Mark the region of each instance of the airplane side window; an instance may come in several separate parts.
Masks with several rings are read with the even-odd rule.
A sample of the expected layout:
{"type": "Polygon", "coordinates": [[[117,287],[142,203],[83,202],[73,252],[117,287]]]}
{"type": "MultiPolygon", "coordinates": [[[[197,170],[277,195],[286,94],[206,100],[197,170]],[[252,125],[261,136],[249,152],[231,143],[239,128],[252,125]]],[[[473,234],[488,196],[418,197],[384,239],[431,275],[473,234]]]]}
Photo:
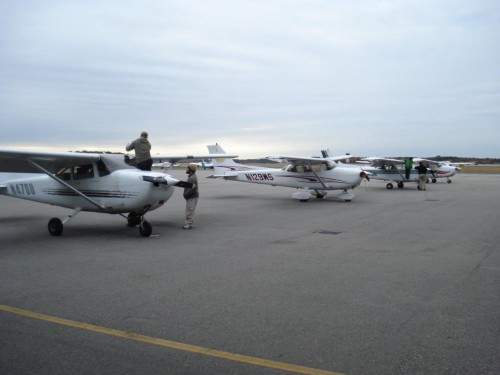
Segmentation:
{"type": "Polygon", "coordinates": [[[72,169],[71,167],[67,167],[62,169],[57,173],[57,176],[61,179],[65,181],[69,181],[71,179],[72,169]]]}
{"type": "Polygon", "coordinates": [[[316,172],[322,172],[320,171],[324,170],[324,165],[322,164],[315,164],[313,165],[312,166],[312,170],[316,172]]]}
{"type": "Polygon", "coordinates": [[[83,165],[75,167],[75,173],[74,178],[77,179],[83,179],[92,178],[94,177],[94,173],[92,164],[86,164],[88,165],[83,165]]]}

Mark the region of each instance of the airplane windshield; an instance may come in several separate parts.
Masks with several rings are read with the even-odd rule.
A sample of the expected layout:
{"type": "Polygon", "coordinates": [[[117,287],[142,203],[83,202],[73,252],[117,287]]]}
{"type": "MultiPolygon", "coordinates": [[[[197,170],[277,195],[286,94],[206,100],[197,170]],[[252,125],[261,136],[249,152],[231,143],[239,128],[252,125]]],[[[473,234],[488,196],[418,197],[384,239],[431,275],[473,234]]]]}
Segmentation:
{"type": "Polygon", "coordinates": [[[127,169],[138,169],[134,166],[126,163],[124,154],[105,154],[101,156],[102,163],[103,162],[110,173],[116,171],[116,170],[127,169]]]}

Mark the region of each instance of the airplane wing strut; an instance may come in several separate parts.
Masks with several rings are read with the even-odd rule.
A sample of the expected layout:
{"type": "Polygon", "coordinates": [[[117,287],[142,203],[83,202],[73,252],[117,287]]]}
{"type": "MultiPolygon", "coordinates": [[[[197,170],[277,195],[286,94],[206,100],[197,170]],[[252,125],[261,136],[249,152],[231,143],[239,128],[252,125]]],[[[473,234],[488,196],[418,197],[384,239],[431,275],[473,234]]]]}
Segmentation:
{"type": "Polygon", "coordinates": [[[322,186],[326,189],[327,189],[327,187],[325,183],[323,181],[319,176],[317,173],[312,167],[311,163],[309,163],[309,167],[311,171],[315,176],[322,186]]]}

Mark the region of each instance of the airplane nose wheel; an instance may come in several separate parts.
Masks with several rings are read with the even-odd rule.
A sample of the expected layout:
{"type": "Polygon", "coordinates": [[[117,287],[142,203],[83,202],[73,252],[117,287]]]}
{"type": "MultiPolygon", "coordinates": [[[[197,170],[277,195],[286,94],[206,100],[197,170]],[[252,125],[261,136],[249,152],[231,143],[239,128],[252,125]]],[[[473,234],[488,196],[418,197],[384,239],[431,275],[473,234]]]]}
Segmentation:
{"type": "Polygon", "coordinates": [[[49,233],[53,236],[59,236],[62,234],[63,230],[63,225],[61,220],[57,218],[53,218],[49,221],[48,226],[49,233]]]}
{"type": "Polygon", "coordinates": [[[127,217],[128,226],[133,227],[134,227],[141,224],[142,218],[142,216],[135,213],[131,212],[127,217]]]}
{"type": "Polygon", "coordinates": [[[152,226],[148,221],[144,220],[144,216],[132,212],[128,214],[127,219],[128,226],[133,227],[139,226],[139,230],[142,236],[147,237],[149,237],[152,233],[152,226]]]}

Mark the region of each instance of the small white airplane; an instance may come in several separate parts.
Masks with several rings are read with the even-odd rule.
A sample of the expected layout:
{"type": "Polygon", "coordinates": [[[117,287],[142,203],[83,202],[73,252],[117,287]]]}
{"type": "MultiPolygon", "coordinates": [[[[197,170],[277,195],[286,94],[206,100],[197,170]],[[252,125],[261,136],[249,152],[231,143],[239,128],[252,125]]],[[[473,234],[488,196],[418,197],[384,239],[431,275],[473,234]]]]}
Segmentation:
{"type": "Polygon", "coordinates": [[[475,162],[460,162],[442,161],[434,161],[437,163],[448,166],[458,166],[456,167],[465,166],[477,165],[477,163],[475,162]]]}
{"type": "MultiPolygon", "coordinates": [[[[213,177],[219,177],[227,180],[243,182],[295,188],[301,190],[292,194],[292,198],[305,202],[313,196],[324,198],[329,190],[344,190],[336,197],[345,201],[350,201],[356,196],[347,189],[355,189],[367,175],[360,167],[348,168],[338,166],[332,158],[302,157],[282,155],[265,156],[267,160],[277,160],[290,163],[282,169],[244,165],[236,162],[230,158],[220,159],[213,156],[215,173],[213,177]]],[[[219,144],[207,146],[211,154],[224,154],[224,151],[219,144]]]]}
{"type": "Polygon", "coordinates": [[[199,162],[194,163],[190,163],[191,165],[195,165],[199,168],[208,169],[214,169],[214,166],[212,158],[207,160],[202,160],[199,162]]]}
{"type": "MultiPolygon", "coordinates": [[[[185,187],[187,183],[179,180],[166,173],[140,170],[130,165],[130,156],[123,154],[75,152],[46,152],[20,149],[0,148],[0,194],[72,209],[73,210],[65,219],[53,218],[49,221],[48,228],[50,235],[57,236],[62,234],[64,224],[68,223],[75,215],[82,211],[112,214],[118,214],[127,219],[129,226],[139,226],[140,233],[148,238],[152,232],[152,225],[143,218],[145,214],[160,207],[172,196],[175,186],[185,187]]],[[[153,161],[163,160],[172,163],[183,160],[205,159],[213,155],[154,155],[153,161]]],[[[236,157],[236,155],[217,155],[217,157],[236,157]]]]}
{"type": "Polygon", "coordinates": [[[154,163],[153,162],[152,167],[155,168],[165,169],[167,170],[172,169],[170,168],[175,167],[179,166],[179,164],[175,164],[168,162],[159,161],[154,163]]]}
{"type": "MultiPolygon", "coordinates": [[[[393,189],[393,182],[396,182],[398,188],[403,188],[406,182],[413,182],[418,183],[418,171],[414,168],[410,169],[409,179],[406,178],[403,160],[380,157],[368,157],[362,159],[361,162],[371,162],[370,166],[363,166],[362,169],[369,174],[370,179],[389,181],[386,186],[387,189],[393,189]]],[[[442,165],[432,164],[427,160],[427,164],[425,163],[432,177],[432,182],[436,182],[438,178],[447,178],[449,183],[451,183],[450,177],[456,174],[458,169],[454,167],[442,165]]],[[[424,161],[427,159],[413,158],[413,162],[424,161]]]]}

